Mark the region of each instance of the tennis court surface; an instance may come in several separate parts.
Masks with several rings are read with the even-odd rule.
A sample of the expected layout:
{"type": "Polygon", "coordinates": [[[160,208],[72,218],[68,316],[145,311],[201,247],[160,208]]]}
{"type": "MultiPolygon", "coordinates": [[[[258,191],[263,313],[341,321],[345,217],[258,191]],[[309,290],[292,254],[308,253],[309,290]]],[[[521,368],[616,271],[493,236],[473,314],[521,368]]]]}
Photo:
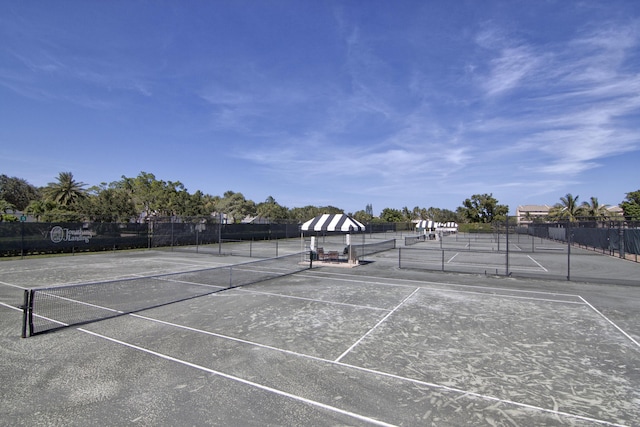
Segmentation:
{"type": "MultiPolygon", "coordinates": [[[[69,425],[360,426],[638,426],[640,414],[640,287],[605,284],[513,278],[400,269],[396,250],[368,256],[367,262],[355,268],[304,266],[302,256],[271,264],[247,264],[248,258],[183,252],[139,251],[8,261],[0,262],[0,295],[1,425],[69,425]],[[83,320],[66,327],[51,319],[58,329],[21,339],[24,289],[85,283],[107,283],[126,278],[129,288],[111,290],[141,304],[95,321],[83,320]],[[158,301],[173,286],[187,295],[179,302],[158,301]],[[223,289],[252,270],[260,271],[260,281],[250,280],[228,289],[223,289]]],[[[92,306],[110,306],[109,299],[92,299],[92,306]]],[[[291,242],[292,253],[300,244],[291,242]]]]}

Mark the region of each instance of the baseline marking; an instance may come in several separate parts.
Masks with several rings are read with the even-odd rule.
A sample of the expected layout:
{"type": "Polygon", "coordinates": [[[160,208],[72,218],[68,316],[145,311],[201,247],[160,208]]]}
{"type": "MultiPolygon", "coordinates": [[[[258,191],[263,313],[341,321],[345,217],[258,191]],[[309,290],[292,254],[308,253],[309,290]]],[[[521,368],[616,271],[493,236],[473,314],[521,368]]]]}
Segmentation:
{"type": "MultiPolygon", "coordinates": [[[[134,314],[129,314],[134,317],[183,329],[227,339],[302,357],[357,370],[371,374],[378,375],[425,386],[432,388],[446,390],[454,393],[476,397],[482,399],[534,410],[552,414],[596,423],[609,426],[620,427],[628,427],[623,424],[619,424],[584,416],[542,407],[495,397],[453,387],[401,376],[394,374],[362,367],[341,362],[324,359],[318,357],[295,352],[245,340],[169,322],[134,314]]],[[[313,401],[259,384],[223,373],[166,355],[93,332],[78,327],[77,330],[141,351],[172,361],[215,374],[269,391],[314,405],[313,401]]],[[[360,418],[378,425],[393,426],[377,420],[366,418],[360,418]]],[[[350,416],[350,412],[335,408],[338,412],[350,416]]],[[[329,409],[333,407],[317,402],[321,406],[329,409]]],[[[357,417],[363,417],[357,414],[353,414],[357,417]]],[[[419,288],[412,293],[418,292],[419,288]]]]}
{"type": "Polygon", "coordinates": [[[167,360],[219,376],[234,381],[304,403],[344,415],[349,417],[380,426],[391,427],[395,427],[394,425],[378,420],[332,406],[283,391],[235,376],[218,371],[164,354],[113,338],[109,337],[80,328],[78,330],[89,334],[115,343],[139,351],[167,360]]]}

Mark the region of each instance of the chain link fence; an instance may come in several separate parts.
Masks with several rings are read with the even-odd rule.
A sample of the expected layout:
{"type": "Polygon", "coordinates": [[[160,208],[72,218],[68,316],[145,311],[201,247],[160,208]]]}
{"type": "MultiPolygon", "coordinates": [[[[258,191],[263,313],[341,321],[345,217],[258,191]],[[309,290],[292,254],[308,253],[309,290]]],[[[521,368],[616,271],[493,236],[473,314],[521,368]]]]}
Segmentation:
{"type": "Polygon", "coordinates": [[[629,222],[582,222],[533,224],[522,226],[511,225],[507,222],[493,223],[490,232],[455,233],[448,235],[440,234],[436,241],[419,241],[410,239],[398,250],[398,267],[436,271],[563,280],[640,285],[640,266],[637,262],[640,251],[640,224],[629,222]]]}
{"type": "Polygon", "coordinates": [[[222,224],[208,222],[202,219],[172,220],[158,219],[142,223],[62,222],[49,223],[41,222],[22,222],[0,223],[0,256],[22,256],[42,254],[71,253],[144,248],[200,247],[234,241],[273,240],[296,237],[300,235],[300,226],[296,223],[258,224],[222,224]]]}
{"type": "MultiPolygon", "coordinates": [[[[9,257],[48,254],[88,252],[159,248],[173,250],[182,250],[219,255],[235,255],[255,257],[269,257],[278,256],[279,250],[276,240],[300,237],[301,222],[289,222],[262,224],[227,224],[203,217],[182,218],[170,217],[162,218],[156,217],[141,223],[80,222],[0,222],[0,256],[9,257]],[[274,244],[262,245],[251,245],[252,241],[270,241],[274,244]]],[[[388,235],[411,232],[410,224],[398,223],[374,223],[366,225],[367,233],[388,235]]]]}

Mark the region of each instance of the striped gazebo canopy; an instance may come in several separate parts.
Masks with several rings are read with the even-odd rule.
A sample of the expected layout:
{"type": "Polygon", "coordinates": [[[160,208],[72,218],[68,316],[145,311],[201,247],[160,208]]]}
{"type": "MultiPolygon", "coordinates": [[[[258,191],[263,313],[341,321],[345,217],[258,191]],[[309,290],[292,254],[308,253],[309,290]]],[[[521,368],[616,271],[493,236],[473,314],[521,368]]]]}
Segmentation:
{"type": "Polygon", "coordinates": [[[304,223],[301,228],[302,231],[315,231],[338,232],[350,232],[365,231],[365,226],[358,221],[344,214],[322,214],[304,223]]]}
{"type": "Polygon", "coordinates": [[[436,227],[436,225],[433,221],[429,220],[421,220],[417,222],[416,227],[416,228],[421,229],[431,229],[436,227]]]}

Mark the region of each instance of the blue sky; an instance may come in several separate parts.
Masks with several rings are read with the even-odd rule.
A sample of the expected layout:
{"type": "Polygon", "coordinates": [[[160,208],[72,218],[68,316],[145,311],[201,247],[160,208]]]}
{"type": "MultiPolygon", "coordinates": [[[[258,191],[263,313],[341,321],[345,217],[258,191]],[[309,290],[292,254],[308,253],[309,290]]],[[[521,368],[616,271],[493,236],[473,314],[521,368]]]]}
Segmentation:
{"type": "Polygon", "coordinates": [[[189,191],[220,195],[231,189],[258,203],[271,196],[286,207],[333,205],[352,213],[372,204],[376,215],[384,208],[435,207],[454,210],[473,194],[490,193],[513,212],[519,204],[553,204],[569,192],[586,202],[593,195],[603,204],[616,205],[640,185],[640,1],[627,1],[301,1],[36,1],[0,0],[0,172],[41,186],[54,181],[59,172],[72,172],[76,179],[93,186],[150,171],[160,180],[182,182],[189,191]]]}

